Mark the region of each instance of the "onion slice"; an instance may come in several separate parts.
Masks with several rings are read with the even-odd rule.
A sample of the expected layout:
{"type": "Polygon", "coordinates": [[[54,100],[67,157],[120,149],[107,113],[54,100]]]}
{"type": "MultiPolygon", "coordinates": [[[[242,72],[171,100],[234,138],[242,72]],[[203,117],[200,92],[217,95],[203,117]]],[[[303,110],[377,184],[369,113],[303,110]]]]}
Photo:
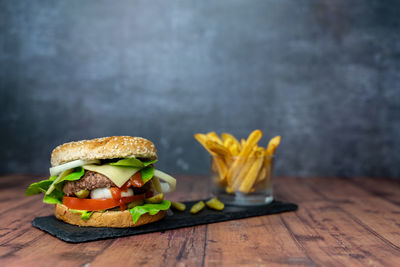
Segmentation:
{"type": "Polygon", "coordinates": [[[165,181],[168,185],[168,188],[162,184],[161,185],[162,191],[165,193],[169,193],[174,191],[176,187],[176,179],[169,175],[163,172],[156,169],[155,169],[154,173],[154,177],[159,178],[157,179],[165,181]]]}
{"type": "Polygon", "coordinates": [[[163,191],[161,187],[161,184],[158,178],[153,176],[152,180],[155,191],[157,191],[159,193],[163,193],[163,191]]]}
{"type": "Polygon", "coordinates": [[[72,172],[72,170],[70,169],[63,171],[53,182],[48,189],[45,194],[47,195],[51,193],[54,189],[55,188],[55,184],[57,183],[63,178],[72,172]]]}
{"type": "Polygon", "coordinates": [[[49,169],[50,173],[51,176],[55,176],[61,173],[66,170],[81,166],[89,164],[96,164],[100,163],[100,160],[91,160],[87,161],[81,160],[74,160],[76,161],[67,162],[67,163],[56,166],[49,169]]]}
{"type": "MultiPolygon", "coordinates": [[[[113,198],[113,196],[110,188],[96,188],[98,189],[93,189],[90,193],[91,200],[92,199],[108,199],[113,198]]],[[[132,189],[128,187],[126,191],[121,191],[121,197],[129,197],[134,195],[134,193],[132,189]]]]}

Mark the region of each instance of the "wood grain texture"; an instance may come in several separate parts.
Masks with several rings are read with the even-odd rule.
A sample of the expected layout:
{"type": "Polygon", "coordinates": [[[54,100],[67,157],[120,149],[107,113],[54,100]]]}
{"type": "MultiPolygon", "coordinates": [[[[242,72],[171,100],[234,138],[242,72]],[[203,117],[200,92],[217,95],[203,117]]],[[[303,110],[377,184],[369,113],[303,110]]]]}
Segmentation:
{"type": "MultiPolygon", "coordinates": [[[[291,177],[277,178],[275,182],[275,195],[277,199],[299,203],[299,211],[191,227],[156,233],[78,244],[68,244],[32,227],[30,223],[34,217],[48,215],[54,211],[52,206],[41,203],[41,196],[24,197],[24,191],[28,184],[37,179],[33,176],[12,175],[0,178],[0,266],[82,266],[86,264],[93,266],[115,265],[188,266],[232,266],[236,265],[285,266],[396,266],[400,260],[400,183],[394,180],[365,178],[307,178],[303,179],[291,177]]],[[[178,176],[178,189],[168,197],[173,200],[192,200],[209,197],[209,186],[207,177],[197,176],[178,176]]]]}

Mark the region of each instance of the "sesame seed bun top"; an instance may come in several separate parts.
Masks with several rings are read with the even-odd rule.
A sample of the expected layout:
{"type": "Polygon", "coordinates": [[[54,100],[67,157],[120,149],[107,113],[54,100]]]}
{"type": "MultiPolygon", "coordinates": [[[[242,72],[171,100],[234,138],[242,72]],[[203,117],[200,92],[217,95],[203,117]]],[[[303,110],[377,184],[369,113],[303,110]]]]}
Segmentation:
{"type": "Polygon", "coordinates": [[[107,159],[133,157],[144,158],[151,160],[157,159],[157,152],[153,142],[141,137],[119,136],[114,136],[112,137],[106,137],[67,143],[58,146],[52,151],[51,158],[51,163],[52,167],[60,165],[71,161],[80,159],[81,160],[107,159]]]}

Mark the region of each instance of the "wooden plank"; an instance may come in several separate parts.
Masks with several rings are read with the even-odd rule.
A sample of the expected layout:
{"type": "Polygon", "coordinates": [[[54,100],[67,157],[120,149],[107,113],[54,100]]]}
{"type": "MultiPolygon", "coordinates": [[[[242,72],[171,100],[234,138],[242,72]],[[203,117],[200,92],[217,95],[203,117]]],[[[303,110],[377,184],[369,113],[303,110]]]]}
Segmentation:
{"type": "MultiPolygon", "coordinates": [[[[363,254],[358,253],[356,244],[346,244],[346,249],[351,248],[353,252],[349,251],[347,255],[342,255],[337,251],[327,251],[326,253],[317,245],[322,245],[333,248],[337,247],[336,243],[337,237],[345,235],[350,239],[354,233],[359,232],[373,240],[366,239],[373,244],[375,242],[381,245],[381,248],[386,246],[386,242],[379,237],[374,236],[358,222],[355,222],[352,217],[348,212],[340,210],[340,207],[351,202],[348,198],[349,192],[342,195],[333,193],[341,189],[349,187],[339,179],[289,179],[281,179],[282,183],[275,187],[284,195],[301,205],[295,217],[293,213],[281,215],[284,222],[293,233],[293,236],[310,255],[311,259],[317,264],[328,265],[336,262],[351,263],[361,265],[368,263],[353,258],[361,257],[367,258],[368,251],[363,254]],[[348,225],[348,232],[344,233],[340,233],[329,230],[342,225],[349,220],[354,223],[348,225]],[[335,198],[328,198],[324,193],[319,190],[320,186],[314,186],[319,182],[324,182],[326,186],[325,189],[335,195],[335,198]],[[319,207],[314,205],[321,205],[327,209],[332,208],[327,214],[331,216],[318,220],[321,214],[326,214],[323,208],[319,209],[319,207]],[[315,244],[311,246],[313,240],[321,244],[315,244]],[[323,258],[316,257],[326,254],[323,258]]],[[[363,191],[356,191],[352,187],[351,192],[355,199],[370,196],[363,191]]],[[[390,260],[396,258],[397,248],[391,248],[390,260]]],[[[374,249],[370,249],[371,256],[374,254],[374,249]]]]}
{"type": "Polygon", "coordinates": [[[290,230],[297,241],[305,250],[309,256],[317,265],[326,266],[365,266],[369,265],[378,266],[395,266],[400,256],[400,252],[395,248],[389,246],[380,238],[372,234],[360,224],[354,220],[336,204],[329,201],[322,202],[308,203],[306,208],[300,209],[297,213],[293,213],[282,215],[282,221],[290,230]]]}
{"type": "Polygon", "coordinates": [[[0,176],[0,190],[11,189],[9,188],[20,187],[26,185],[28,185],[36,180],[39,181],[43,175],[39,176],[31,175],[23,175],[14,174],[10,175],[0,176]]]}
{"type": "Polygon", "coordinates": [[[21,266],[25,265],[30,266],[34,263],[40,263],[41,266],[58,266],[83,265],[91,261],[96,255],[100,253],[114,241],[108,240],[75,245],[66,243],[31,226],[30,223],[34,217],[52,214],[53,210],[52,205],[48,205],[41,202],[32,204],[28,209],[22,211],[16,211],[1,220],[2,229],[6,229],[6,234],[0,238],[0,265],[6,266],[10,265],[21,266]]]}
{"type": "Polygon", "coordinates": [[[1,217],[0,226],[2,233],[0,237],[0,244],[6,244],[10,241],[16,239],[27,231],[37,230],[31,226],[31,222],[35,217],[40,216],[44,216],[52,214],[54,208],[50,206],[40,202],[39,203],[32,205],[27,208],[23,208],[11,210],[10,212],[1,217]]]}
{"type": "Polygon", "coordinates": [[[8,247],[16,248],[16,250],[0,258],[0,262],[5,266],[11,265],[18,266],[24,266],[22,265],[30,266],[36,263],[41,266],[81,266],[91,262],[95,256],[103,252],[114,240],[107,240],[78,244],[69,244],[59,240],[49,235],[45,234],[39,236],[31,241],[26,243],[24,239],[19,238],[19,242],[8,247]]]}
{"type": "Polygon", "coordinates": [[[315,264],[297,244],[287,229],[282,223],[280,215],[271,215],[246,219],[208,225],[205,264],[207,266],[225,266],[248,265],[255,265],[266,264],[267,266],[276,265],[288,265],[295,264],[311,266],[315,266],[315,264]]]}
{"type": "Polygon", "coordinates": [[[139,265],[154,266],[175,266],[179,264],[188,266],[199,265],[202,259],[204,244],[204,234],[205,226],[201,226],[169,231],[162,233],[154,233],[123,238],[116,239],[114,243],[102,254],[96,257],[92,264],[95,266],[111,266],[117,262],[127,266],[139,265]]]}
{"type": "Polygon", "coordinates": [[[31,183],[35,182],[40,180],[42,178],[38,177],[29,175],[11,175],[7,176],[1,176],[0,179],[0,204],[1,204],[5,201],[9,200],[14,201],[21,198],[21,197],[25,195],[25,191],[31,183]]]}
{"type": "Polygon", "coordinates": [[[305,182],[326,196],[328,200],[338,206],[340,203],[340,208],[348,214],[348,216],[361,225],[367,230],[369,234],[380,238],[390,246],[399,250],[400,248],[400,206],[395,205],[379,197],[374,196],[360,187],[344,179],[334,179],[330,180],[322,179],[310,179],[305,182]]]}
{"type": "Polygon", "coordinates": [[[43,195],[27,197],[23,197],[26,187],[34,181],[31,176],[7,176],[1,183],[10,187],[2,188],[2,195],[6,199],[0,203],[1,208],[0,233],[0,265],[5,266],[11,265],[18,266],[30,266],[34,263],[49,266],[82,265],[91,261],[97,254],[102,252],[105,248],[111,244],[113,240],[100,241],[76,245],[68,244],[53,237],[31,226],[31,221],[38,216],[44,216],[52,214],[54,209],[53,205],[44,204],[42,201],[43,195]],[[19,186],[12,186],[15,182],[19,186]],[[17,198],[10,196],[19,196],[17,198]]]}
{"type": "Polygon", "coordinates": [[[13,191],[9,190],[11,191],[10,196],[7,197],[8,194],[3,194],[4,200],[0,202],[0,216],[4,216],[5,214],[9,214],[13,211],[17,209],[25,209],[33,204],[37,203],[41,203],[43,198],[43,195],[39,196],[39,195],[36,196],[26,197],[18,192],[13,191]]]}
{"type": "Polygon", "coordinates": [[[18,210],[27,208],[33,203],[41,202],[42,196],[37,196],[25,197],[25,191],[28,186],[33,182],[32,176],[26,175],[12,175],[8,176],[4,176],[0,177],[0,218],[6,214],[10,214],[10,212],[16,209],[18,210]]]}
{"type": "MultiPolygon", "coordinates": [[[[326,253],[316,244],[310,246],[311,241],[315,241],[320,245],[335,248],[337,238],[346,235],[350,239],[353,233],[360,232],[369,237],[384,248],[386,243],[379,238],[374,236],[351,218],[347,212],[339,210],[341,205],[349,202],[347,195],[336,195],[336,198],[330,199],[324,194],[319,191],[319,186],[314,186],[316,182],[321,181],[326,182],[326,190],[332,192],[332,187],[342,190],[345,186],[340,179],[290,179],[282,179],[282,184],[277,186],[277,190],[282,190],[286,196],[290,195],[293,200],[300,204],[300,208],[296,215],[291,214],[282,214],[282,218],[284,222],[293,233],[294,237],[308,253],[312,255],[310,258],[318,264],[326,265],[341,262],[362,265],[367,263],[353,258],[362,257],[360,253],[350,253],[341,255],[340,251],[327,251],[326,253]],[[331,228],[337,231],[337,227],[350,220],[353,223],[348,226],[347,233],[332,232],[331,228]],[[329,217],[318,219],[322,215],[328,214],[329,217]],[[323,258],[315,257],[326,254],[323,258]],[[328,213],[324,211],[324,208],[329,209],[328,213]],[[321,209],[314,205],[322,205],[321,209]],[[339,181],[334,184],[333,181],[339,181]]],[[[354,192],[355,198],[368,196],[363,191],[354,192]]],[[[346,248],[357,251],[357,244],[346,244],[346,248]]],[[[397,256],[397,249],[390,251],[396,255],[390,254],[392,259],[397,256]]],[[[374,251],[371,249],[372,256],[374,251]]],[[[368,256],[364,255],[365,259],[368,256]]]]}
{"type": "MultiPolygon", "coordinates": [[[[103,253],[94,259],[92,264],[96,266],[105,266],[116,262],[120,262],[127,266],[133,265],[166,266],[177,266],[175,265],[189,266],[200,265],[203,259],[205,238],[207,227],[206,225],[199,226],[168,231],[161,233],[153,233],[116,239],[114,243],[103,253]]],[[[177,177],[178,181],[178,187],[176,192],[168,195],[167,199],[178,200],[185,200],[189,199],[194,200],[202,198],[207,198],[209,195],[209,189],[204,178],[200,180],[195,177],[177,177]]]]}
{"type": "Polygon", "coordinates": [[[25,233],[30,231],[32,229],[31,222],[35,216],[42,216],[52,214],[53,210],[53,207],[42,202],[43,195],[37,195],[29,197],[24,197],[25,190],[32,181],[33,180],[32,176],[22,175],[14,175],[2,177],[2,184],[10,185],[10,187],[2,188],[0,196],[3,199],[0,202],[0,227],[1,234],[0,235],[0,242],[3,246],[12,240],[25,233]],[[17,187],[12,186],[14,183],[18,185],[17,187]]]}
{"type": "Polygon", "coordinates": [[[386,200],[391,202],[396,205],[400,206],[400,179],[391,179],[377,178],[360,177],[356,178],[352,178],[347,181],[354,183],[352,185],[358,186],[362,188],[369,193],[375,196],[380,197],[386,200]]]}
{"type": "Polygon", "coordinates": [[[276,177],[273,184],[274,190],[274,198],[281,201],[287,201],[296,203],[300,204],[300,203],[320,201],[325,199],[325,196],[324,196],[306,183],[304,182],[306,178],[286,177],[276,177]]]}

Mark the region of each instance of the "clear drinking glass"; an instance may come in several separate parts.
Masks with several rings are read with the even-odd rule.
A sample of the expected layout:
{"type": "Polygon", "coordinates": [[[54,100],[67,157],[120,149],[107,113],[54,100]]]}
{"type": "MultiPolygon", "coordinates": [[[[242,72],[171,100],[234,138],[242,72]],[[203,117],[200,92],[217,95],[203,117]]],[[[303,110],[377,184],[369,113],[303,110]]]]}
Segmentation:
{"type": "Polygon", "coordinates": [[[273,200],[273,194],[272,183],[274,160],[274,156],[264,155],[256,157],[244,157],[234,156],[226,158],[219,156],[212,157],[211,167],[212,193],[225,204],[244,206],[261,205],[265,205],[271,203],[273,200]]]}

